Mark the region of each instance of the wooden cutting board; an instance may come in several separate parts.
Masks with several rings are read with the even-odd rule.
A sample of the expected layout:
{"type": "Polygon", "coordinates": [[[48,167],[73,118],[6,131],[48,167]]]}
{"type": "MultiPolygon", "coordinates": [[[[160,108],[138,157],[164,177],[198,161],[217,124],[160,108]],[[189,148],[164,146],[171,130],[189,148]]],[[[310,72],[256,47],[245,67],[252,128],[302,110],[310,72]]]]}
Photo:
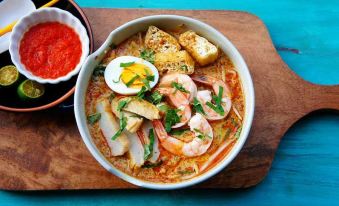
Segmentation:
{"type": "MultiPolygon", "coordinates": [[[[151,10],[95,9],[84,9],[93,29],[96,49],[98,48],[112,30],[128,21],[139,17],[156,14],[175,14],[189,16],[204,21],[219,30],[233,42],[245,59],[251,72],[254,81],[256,100],[255,115],[251,132],[246,144],[237,157],[226,169],[214,177],[195,187],[202,188],[245,188],[258,184],[267,174],[269,170],[280,140],[289,127],[300,118],[313,111],[321,109],[334,109],[339,110],[339,86],[321,86],[312,84],[301,79],[282,61],[275,49],[265,26],[261,20],[249,13],[230,11],[191,11],[151,10]]],[[[108,172],[96,162],[84,145],[77,129],[72,111],[65,112],[55,109],[32,113],[15,113],[0,111],[0,188],[8,190],[34,190],[132,188],[136,187],[121,180],[108,172]]]]}

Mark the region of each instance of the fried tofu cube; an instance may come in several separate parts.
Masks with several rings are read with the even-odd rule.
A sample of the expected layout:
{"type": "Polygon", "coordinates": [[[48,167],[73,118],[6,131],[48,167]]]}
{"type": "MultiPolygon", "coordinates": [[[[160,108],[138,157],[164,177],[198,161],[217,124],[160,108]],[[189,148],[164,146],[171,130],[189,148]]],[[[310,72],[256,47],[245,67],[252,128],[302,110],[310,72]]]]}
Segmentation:
{"type": "Polygon", "coordinates": [[[218,48],[203,37],[202,37],[198,35],[193,31],[189,31],[185,32],[179,36],[179,41],[180,45],[184,47],[201,66],[205,66],[206,65],[214,62],[218,57],[218,48]]]}
{"type": "Polygon", "coordinates": [[[122,114],[125,118],[126,116],[127,121],[126,130],[132,133],[134,133],[139,129],[143,122],[143,118],[133,113],[125,111],[118,111],[119,98],[114,98],[111,103],[111,107],[112,111],[115,115],[115,116],[119,118],[122,114]]]}
{"type": "Polygon", "coordinates": [[[136,98],[137,97],[124,97],[119,99],[119,103],[121,101],[126,101],[128,102],[126,106],[121,110],[136,114],[150,120],[159,119],[161,118],[159,111],[157,107],[151,103],[145,100],[136,98]]]}
{"type": "Polygon", "coordinates": [[[181,47],[176,38],[165,32],[154,26],[149,26],[148,30],[145,37],[145,44],[147,48],[151,49],[155,52],[174,52],[179,51],[181,47]]]}
{"type": "Polygon", "coordinates": [[[158,70],[160,74],[163,74],[167,72],[176,72],[186,74],[192,74],[194,71],[194,65],[195,63],[193,59],[189,54],[187,51],[182,50],[182,51],[163,53],[156,53],[155,55],[155,59],[154,64],[158,70]]]}

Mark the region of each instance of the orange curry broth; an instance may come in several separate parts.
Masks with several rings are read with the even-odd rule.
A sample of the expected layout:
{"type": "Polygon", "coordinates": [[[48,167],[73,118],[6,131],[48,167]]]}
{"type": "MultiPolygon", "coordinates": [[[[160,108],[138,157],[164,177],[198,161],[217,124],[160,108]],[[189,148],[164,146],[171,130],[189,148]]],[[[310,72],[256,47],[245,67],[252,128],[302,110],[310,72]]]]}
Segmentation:
{"type": "Polygon", "coordinates": [[[56,22],[47,22],[38,24],[30,28],[24,35],[20,43],[19,51],[22,63],[25,65],[26,69],[33,73],[35,75],[44,78],[54,79],[66,75],[74,69],[80,60],[82,53],[82,49],[80,39],[75,31],[67,25],[56,22]]]}

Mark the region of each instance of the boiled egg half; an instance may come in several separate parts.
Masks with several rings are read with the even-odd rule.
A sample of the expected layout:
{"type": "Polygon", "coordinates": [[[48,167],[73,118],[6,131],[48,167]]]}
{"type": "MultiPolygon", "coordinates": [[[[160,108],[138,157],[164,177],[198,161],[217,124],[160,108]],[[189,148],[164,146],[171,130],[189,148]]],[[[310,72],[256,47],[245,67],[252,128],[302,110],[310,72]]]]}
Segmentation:
{"type": "Polygon", "coordinates": [[[135,95],[144,87],[149,90],[153,88],[157,83],[159,79],[159,75],[158,71],[154,65],[147,61],[143,59],[137,57],[131,56],[120,56],[111,61],[106,67],[104,76],[106,84],[115,92],[120,94],[127,95],[135,95]]]}

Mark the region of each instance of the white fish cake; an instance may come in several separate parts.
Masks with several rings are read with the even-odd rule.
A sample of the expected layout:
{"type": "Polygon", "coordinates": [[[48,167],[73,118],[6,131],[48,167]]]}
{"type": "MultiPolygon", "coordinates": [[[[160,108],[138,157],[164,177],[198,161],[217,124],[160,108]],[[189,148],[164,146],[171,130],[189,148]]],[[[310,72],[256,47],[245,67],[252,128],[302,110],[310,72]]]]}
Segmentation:
{"type": "Polygon", "coordinates": [[[109,102],[106,98],[97,102],[96,107],[96,111],[101,114],[101,117],[99,121],[99,126],[106,140],[108,145],[110,148],[112,156],[119,156],[124,154],[129,148],[129,141],[124,133],[123,133],[114,140],[111,139],[114,135],[119,129],[119,124],[114,117],[111,110],[109,102]]]}

